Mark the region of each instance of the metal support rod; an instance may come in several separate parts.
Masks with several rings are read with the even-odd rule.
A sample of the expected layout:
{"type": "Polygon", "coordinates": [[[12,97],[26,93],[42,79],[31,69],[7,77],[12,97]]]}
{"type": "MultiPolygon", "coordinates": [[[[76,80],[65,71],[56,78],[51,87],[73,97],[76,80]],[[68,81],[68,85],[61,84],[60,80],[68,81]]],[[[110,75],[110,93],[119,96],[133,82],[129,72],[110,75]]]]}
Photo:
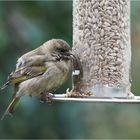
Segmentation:
{"type": "Polygon", "coordinates": [[[67,102],[67,101],[74,102],[78,102],[93,103],[140,103],[140,96],[136,96],[132,99],[127,98],[123,97],[125,98],[118,98],[102,97],[98,98],[94,96],[84,97],[74,97],[76,98],[72,97],[67,97],[67,95],[65,94],[55,94],[54,97],[51,98],[52,101],[56,101],[67,102]]]}

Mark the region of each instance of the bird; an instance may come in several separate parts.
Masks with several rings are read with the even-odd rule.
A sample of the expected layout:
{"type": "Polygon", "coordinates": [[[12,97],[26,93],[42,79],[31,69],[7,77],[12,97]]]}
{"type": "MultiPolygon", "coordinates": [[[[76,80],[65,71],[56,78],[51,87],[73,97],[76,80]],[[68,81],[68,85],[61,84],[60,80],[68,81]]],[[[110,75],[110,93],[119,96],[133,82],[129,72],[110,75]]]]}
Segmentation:
{"type": "Polygon", "coordinates": [[[14,71],[9,75],[8,79],[4,85],[0,87],[1,90],[5,89],[8,85],[13,85],[14,87],[14,92],[11,103],[9,105],[6,110],[1,119],[4,120],[2,119],[6,116],[4,115],[10,114],[12,115],[15,110],[16,107],[19,102],[21,97],[26,95],[33,96],[40,96],[42,101],[46,101],[51,96],[53,96],[52,92],[53,92],[64,84],[68,78],[70,73],[71,73],[72,67],[72,61],[73,55],[71,52],[71,48],[67,42],[61,39],[51,39],[32,51],[28,52],[20,57],[17,61],[16,67],[14,71]]]}

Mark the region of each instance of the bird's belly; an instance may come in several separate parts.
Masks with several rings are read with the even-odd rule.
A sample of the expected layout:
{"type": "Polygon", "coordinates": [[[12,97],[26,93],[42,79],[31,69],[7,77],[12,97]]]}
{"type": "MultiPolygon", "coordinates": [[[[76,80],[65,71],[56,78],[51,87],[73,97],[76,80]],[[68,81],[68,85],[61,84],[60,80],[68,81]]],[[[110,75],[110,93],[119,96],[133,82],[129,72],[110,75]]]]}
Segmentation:
{"type": "Polygon", "coordinates": [[[56,90],[64,84],[68,77],[68,73],[64,73],[61,75],[55,75],[50,79],[46,85],[46,91],[50,92],[54,92],[56,90]]]}

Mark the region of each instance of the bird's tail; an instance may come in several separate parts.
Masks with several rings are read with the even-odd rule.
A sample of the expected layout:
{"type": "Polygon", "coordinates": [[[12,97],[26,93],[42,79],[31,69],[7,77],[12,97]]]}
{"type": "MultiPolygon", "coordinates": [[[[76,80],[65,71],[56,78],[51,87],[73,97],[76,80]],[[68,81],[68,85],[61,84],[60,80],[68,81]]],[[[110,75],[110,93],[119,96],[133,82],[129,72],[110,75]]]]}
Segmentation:
{"type": "Polygon", "coordinates": [[[16,107],[20,100],[20,98],[19,97],[15,97],[15,99],[14,97],[11,103],[10,103],[3,115],[1,119],[2,120],[3,120],[5,116],[9,114],[10,115],[12,115],[16,107]]]}
{"type": "Polygon", "coordinates": [[[3,84],[0,88],[0,90],[2,90],[6,88],[10,83],[10,81],[7,81],[7,82],[3,84]]]}

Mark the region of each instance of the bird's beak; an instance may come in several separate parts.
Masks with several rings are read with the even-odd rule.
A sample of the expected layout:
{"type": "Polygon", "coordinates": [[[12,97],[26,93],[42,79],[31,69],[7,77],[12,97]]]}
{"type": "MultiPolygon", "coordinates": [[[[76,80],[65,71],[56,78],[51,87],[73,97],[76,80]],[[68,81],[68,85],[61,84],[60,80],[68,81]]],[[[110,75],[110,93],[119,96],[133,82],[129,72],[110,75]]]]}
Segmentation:
{"type": "Polygon", "coordinates": [[[70,56],[72,55],[72,52],[70,51],[66,53],[65,54],[65,55],[70,56]]]}
{"type": "Polygon", "coordinates": [[[69,56],[71,59],[75,59],[75,56],[72,52],[72,51],[69,52],[69,56]]]}
{"type": "Polygon", "coordinates": [[[66,55],[70,58],[68,59],[73,59],[74,57],[74,53],[73,55],[72,51],[67,52],[66,55]]]}

